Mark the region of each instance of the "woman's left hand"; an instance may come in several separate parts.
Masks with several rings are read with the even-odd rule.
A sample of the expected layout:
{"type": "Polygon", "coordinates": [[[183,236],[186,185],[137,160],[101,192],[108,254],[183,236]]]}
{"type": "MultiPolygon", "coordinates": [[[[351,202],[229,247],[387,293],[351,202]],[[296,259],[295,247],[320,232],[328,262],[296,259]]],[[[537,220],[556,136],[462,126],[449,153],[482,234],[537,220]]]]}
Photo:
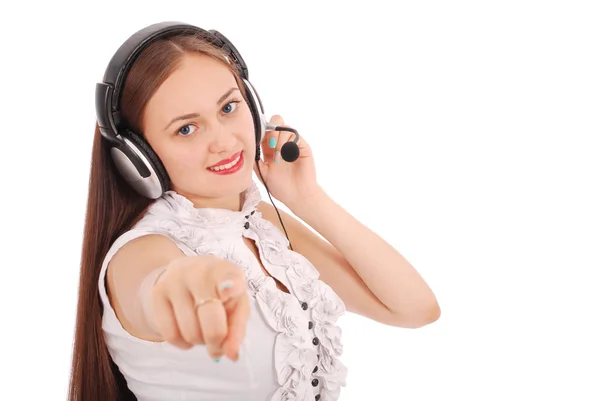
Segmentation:
{"type": "MultiPolygon", "coordinates": [[[[293,162],[287,162],[281,158],[281,148],[287,142],[293,140],[295,136],[294,132],[280,131],[267,131],[261,144],[262,156],[258,163],[260,167],[260,174],[255,163],[254,170],[261,181],[266,182],[269,192],[277,199],[291,209],[293,204],[300,203],[304,200],[318,194],[322,191],[316,180],[316,170],[311,148],[301,135],[297,143],[300,153],[298,159],[293,162]]],[[[269,120],[273,124],[279,126],[285,126],[282,116],[276,115],[269,120]]]]}

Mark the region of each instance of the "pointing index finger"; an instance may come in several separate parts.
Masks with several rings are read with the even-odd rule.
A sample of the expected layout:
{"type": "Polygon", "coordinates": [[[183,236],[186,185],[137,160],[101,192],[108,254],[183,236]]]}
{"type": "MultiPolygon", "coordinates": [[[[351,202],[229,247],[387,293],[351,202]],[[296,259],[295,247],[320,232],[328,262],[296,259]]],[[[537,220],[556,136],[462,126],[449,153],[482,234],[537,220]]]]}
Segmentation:
{"type": "Polygon", "coordinates": [[[247,322],[250,314],[250,306],[247,294],[240,297],[232,299],[224,305],[227,312],[228,320],[228,333],[223,345],[223,351],[232,361],[237,361],[239,356],[239,348],[246,335],[247,322]]]}

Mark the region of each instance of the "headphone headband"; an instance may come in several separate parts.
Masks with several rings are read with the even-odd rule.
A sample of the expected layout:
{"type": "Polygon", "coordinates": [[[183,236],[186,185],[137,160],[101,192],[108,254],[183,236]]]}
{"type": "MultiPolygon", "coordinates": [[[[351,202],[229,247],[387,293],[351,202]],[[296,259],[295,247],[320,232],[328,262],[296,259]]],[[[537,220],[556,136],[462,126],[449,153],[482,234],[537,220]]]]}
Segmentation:
{"type": "Polygon", "coordinates": [[[248,80],[248,69],[240,54],[230,41],[216,30],[207,30],[185,23],[168,21],[153,24],[138,31],[128,38],[119,48],[111,59],[106,69],[102,82],[97,84],[96,91],[96,109],[100,131],[105,138],[114,142],[120,142],[117,138],[121,128],[120,100],[126,78],[132,66],[142,51],[154,41],[176,35],[199,35],[217,47],[224,49],[243,79],[248,80]]]}
{"type": "Polygon", "coordinates": [[[182,34],[194,34],[201,33],[209,40],[219,47],[223,46],[222,42],[200,28],[190,26],[186,24],[163,22],[142,29],[134,34],[122,44],[110,61],[104,77],[103,82],[112,85],[114,89],[112,101],[113,105],[118,105],[126,77],[135,61],[139,55],[147,46],[155,41],[175,35],[182,34]]]}

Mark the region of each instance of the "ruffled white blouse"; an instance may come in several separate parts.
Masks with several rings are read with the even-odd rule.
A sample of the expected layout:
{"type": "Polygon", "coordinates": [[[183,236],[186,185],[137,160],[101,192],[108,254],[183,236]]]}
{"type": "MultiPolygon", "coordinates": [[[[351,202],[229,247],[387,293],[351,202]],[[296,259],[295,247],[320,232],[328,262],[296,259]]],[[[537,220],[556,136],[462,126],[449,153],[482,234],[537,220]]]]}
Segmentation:
{"type": "Polygon", "coordinates": [[[260,215],[256,208],[262,199],[254,181],[243,195],[242,211],[208,208],[195,208],[189,200],[173,191],[167,192],[152,204],[142,219],[129,231],[120,236],[111,247],[103,263],[98,284],[104,308],[102,327],[110,354],[139,401],[314,401],[331,401],[339,399],[340,387],[345,385],[347,369],[339,359],[342,353],[341,332],[335,321],[346,311],[343,302],[328,285],[321,281],[315,267],[299,253],[288,249],[288,240],[279,229],[260,215]],[[166,342],[151,342],[132,336],[120,324],[107,297],[105,279],[107,265],[116,251],[130,240],[148,234],[162,234],[173,240],[186,255],[213,254],[235,263],[245,272],[251,304],[251,313],[237,362],[224,358],[217,364],[210,358],[204,346],[196,346],[188,350],[182,350],[166,342]],[[290,290],[290,294],[279,290],[272,278],[265,275],[254,255],[244,242],[243,236],[255,242],[264,268],[290,290]]]}

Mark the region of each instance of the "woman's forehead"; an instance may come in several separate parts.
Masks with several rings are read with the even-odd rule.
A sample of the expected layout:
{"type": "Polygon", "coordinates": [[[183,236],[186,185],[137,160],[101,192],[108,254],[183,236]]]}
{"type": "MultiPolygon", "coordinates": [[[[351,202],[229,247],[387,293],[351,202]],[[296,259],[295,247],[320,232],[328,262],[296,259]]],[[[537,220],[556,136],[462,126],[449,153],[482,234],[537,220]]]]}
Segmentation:
{"type": "Polygon", "coordinates": [[[208,56],[193,56],[185,58],[178,67],[163,83],[157,90],[150,100],[147,106],[147,111],[157,119],[156,123],[163,127],[173,118],[179,115],[190,113],[205,113],[212,112],[223,100],[223,96],[238,86],[234,76],[228,68],[220,62],[208,56]]]}

